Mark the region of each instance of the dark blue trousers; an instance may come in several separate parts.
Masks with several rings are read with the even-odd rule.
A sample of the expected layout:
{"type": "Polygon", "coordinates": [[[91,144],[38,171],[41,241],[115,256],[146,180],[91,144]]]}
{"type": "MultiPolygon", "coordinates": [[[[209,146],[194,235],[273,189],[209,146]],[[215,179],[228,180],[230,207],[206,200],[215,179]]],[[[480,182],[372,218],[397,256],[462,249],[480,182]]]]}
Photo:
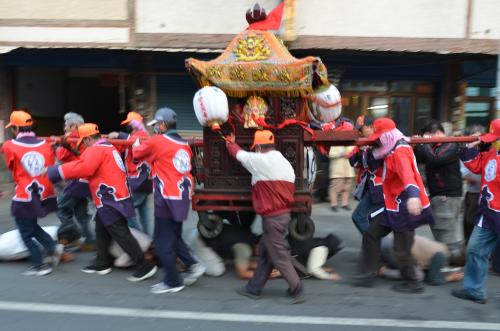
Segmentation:
{"type": "Polygon", "coordinates": [[[154,238],[156,254],[166,273],[163,282],[170,287],[177,287],[183,285],[183,280],[177,271],[176,266],[176,259],[178,256],[188,270],[196,262],[190,252],[188,247],[182,238],[182,222],[178,222],[170,219],[163,219],[155,218],[154,238]]]}
{"type": "Polygon", "coordinates": [[[16,217],[15,221],[19,231],[22,239],[28,250],[30,254],[30,259],[33,266],[37,267],[42,264],[42,253],[40,249],[38,244],[34,240],[34,239],[44,248],[48,255],[53,255],[55,247],[55,242],[50,235],[43,230],[38,224],[36,218],[30,219],[22,219],[16,217]]]}

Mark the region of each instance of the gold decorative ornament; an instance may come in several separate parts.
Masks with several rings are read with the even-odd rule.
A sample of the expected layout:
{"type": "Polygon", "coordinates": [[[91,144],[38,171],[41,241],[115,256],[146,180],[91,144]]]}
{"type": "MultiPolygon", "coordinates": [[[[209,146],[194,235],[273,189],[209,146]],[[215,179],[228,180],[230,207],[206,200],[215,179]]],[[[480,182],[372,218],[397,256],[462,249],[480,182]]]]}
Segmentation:
{"type": "Polygon", "coordinates": [[[259,69],[254,69],[252,73],[252,77],[254,81],[269,81],[269,77],[265,69],[263,68],[257,68],[259,69]]]}
{"type": "Polygon", "coordinates": [[[207,70],[207,76],[210,78],[221,78],[221,71],[219,67],[215,66],[209,66],[207,70]]]}
{"type": "Polygon", "coordinates": [[[276,77],[279,81],[286,82],[290,82],[291,80],[290,74],[289,73],[286,69],[282,69],[276,68],[274,71],[274,73],[276,77]]]}
{"type": "Polygon", "coordinates": [[[232,67],[229,71],[230,78],[234,80],[241,81],[242,81],[246,80],[246,74],[244,70],[241,66],[235,66],[237,67],[232,67]]]}
{"type": "Polygon", "coordinates": [[[259,61],[263,60],[268,59],[271,53],[271,49],[262,36],[263,35],[252,34],[243,35],[237,42],[233,50],[233,53],[238,61],[243,61],[247,62],[252,61],[259,61]]]}

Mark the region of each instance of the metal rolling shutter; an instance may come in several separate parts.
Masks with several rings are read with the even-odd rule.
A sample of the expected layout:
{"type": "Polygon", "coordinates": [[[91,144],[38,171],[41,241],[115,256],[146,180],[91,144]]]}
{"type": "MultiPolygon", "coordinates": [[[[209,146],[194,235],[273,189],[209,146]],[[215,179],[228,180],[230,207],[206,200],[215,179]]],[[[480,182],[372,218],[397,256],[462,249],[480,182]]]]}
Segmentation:
{"type": "Polygon", "coordinates": [[[178,130],[202,130],[195,116],[192,104],[193,97],[198,88],[191,77],[187,75],[156,75],[156,104],[157,108],[168,106],[177,112],[178,119],[177,126],[178,130]]]}

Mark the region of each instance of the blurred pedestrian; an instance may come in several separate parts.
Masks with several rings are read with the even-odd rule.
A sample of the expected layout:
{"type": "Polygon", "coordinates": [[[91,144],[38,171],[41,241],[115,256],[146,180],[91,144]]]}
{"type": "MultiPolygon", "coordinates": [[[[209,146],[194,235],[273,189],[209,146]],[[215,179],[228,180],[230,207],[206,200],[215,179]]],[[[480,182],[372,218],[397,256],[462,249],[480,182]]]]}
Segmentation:
{"type": "Polygon", "coordinates": [[[155,134],[151,138],[141,143],[138,138],[132,148],[133,159],[139,162],[146,160],[151,164],[153,177],[154,193],[154,214],[155,222],[153,235],[156,253],[165,272],[165,276],[161,282],[152,286],[150,291],[155,294],[180,292],[187,285],[193,285],[205,271],[203,265],[194,259],[182,237],[183,222],[187,219],[190,208],[191,194],[193,187],[193,181],[191,173],[192,152],[188,144],[177,132],[177,115],[172,109],[165,107],[157,110],[153,120],[147,124],[153,126],[155,134]],[[176,268],[177,256],[181,260],[187,270],[181,277],[176,268]]]}
{"type": "Polygon", "coordinates": [[[353,169],[349,163],[349,157],[354,147],[350,146],[332,146],[329,153],[330,161],[330,177],[330,186],[329,190],[330,198],[330,204],[331,210],[335,212],[338,211],[338,197],[340,194],[340,200],[341,208],[350,211],[349,202],[355,175],[353,169]]]}
{"type": "Polygon", "coordinates": [[[22,274],[41,276],[49,274],[58,263],[63,252],[63,245],[57,245],[50,235],[38,225],[38,219],[43,217],[56,210],[56,198],[53,186],[44,172],[44,168],[54,164],[55,157],[51,147],[46,141],[38,139],[33,130],[33,120],[30,114],[23,111],[13,111],[10,116],[10,120],[6,127],[11,129],[14,139],[9,140],[4,143],[1,150],[4,154],[7,168],[11,171],[15,187],[15,192],[12,200],[11,211],[22,239],[29,252],[32,266],[22,274]],[[44,263],[42,253],[37,242],[42,246],[51,259],[50,263],[44,263]]]}
{"type": "Polygon", "coordinates": [[[294,265],[296,269],[301,277],[313,277],[317,279],[337,281],[341,279],[341,276],[332,269],[325,266],[326,261],[343,249],[342,241],[332,233],[331,233],[323,237],[315,237],[303,240],[298,240],[289,235],[287,238],[291,251],[292,256],[294,259],[294,265]]]}
{"type": "Polygon", "coordinates": [[[292,264],[292,259],[284,241],[288,226],[291,219],[290,209],[294,200],[295,186],[295,173],[290,163],[275,147],[274,134],[268,130],[256,130],[254,138],[254,142],[251,148],[254,152],[244,151],[235,141],[234,136],[227,137],[226,146],[230,155],[241,163],[243,167],[249,171],[252,176],[252,202],[256,213],[262,216],[263,233],[259,246],[259,258],[257,268],[253,276],[244,288],[237,290],[239,294],[255,299],[260,298],[262,290],[275,267],[279,271],[288,284],[287,296],[291,305],[305,301],[302,283],[292,264]]]}
{"type": "MultiPolygon", "coordinates": [[[[95,243],[94,233],[91,230],[90,224],[92,217],[88,211],[88,198],[90,198],[90,192],[88,184],[85,180],[77,179],[73,180],[68,180],[64,190],[58,194],[57,201],[57,215],[61,223],[64,228],[75,227],[79,230],[85,239],[85,244],[93,247],[95,243]]],[[[69,141],[66,139],[78,139],[78,126],[84,123],[83,117],[76,113],[70,112],[64,115],[64,136],[60,143],[56,145],[56,156],[60,163],[64,163],[77,160],[85,148],[84,144],[77,145],[76,141],[69,141]]]]}
{"type": "Polygon", "coordinates": [[[476,224],[469,240],[467,248],[467,255],[463,285],[463,289],[451,291],[453,295],[459,298],[483,304],[487,302],[487,296],[485,285],[488,274],[489,259],[492,252],[497,246],[500,241],[500,129],[500,119],[496,119],[491,122],[489,133],[483,134],[478,141],[469,144],[460,151],[460,158],[471,172],[481,175],[481,189],[479,207],[479,211],[475,216],[476,224]]]}
{"type": "Polygon", "coordinates": [[[77,144],[84,143],[87,147],[78,160],[72,161],[61,165],[48,168],[48,173],[52,182],[57,182],[63,179],[73,179],[82,178],[88,181],[94,202],[97,208],[96,218],[96,236],[97,256],[92,264],[82,269],[84,273],[103,275],[111,273],[114,258],[109,251],[109,247],[113,239],[129,255],[135,266],[135,272],[127,278],[129,281],[136,282],[152,277],[157,272],[157,267],[145,260],[144,255],[137,241],[132,235],[127,224],[127,219],[134,215],[134,209],[127,183],[125,167],[118,151],[102,137],[96,124],[86,122],[78,127],[79,140],[77,144]]]}
{"type": "MultiPolygon", "coordinates": [[[[463,279],[463,272],[455,272],[445,273],[441,271],[447,266],[450,253],[447,246],[439,242],[417,235],[415,235],[413,244],[411,250],[413,256],[416,262],[416,269],[418,279],[429,285],[442,285],[448,282],[455,282],[463,279]]],[[[385,265],[379,271],[379,275],[386,278],[398,280],[402,278],[401,273],[396,267],[397,263],[394,257],[394,236],[388,235],[382,239],[382,255],[385,265]]]]}
{"type": "MultiPolygon", "coordinates": [[[[363,234],[368,228],[369,224],[370,214],[384,208],[384,203],[382,187],[383,179],[382,180],[383,168],[381,167],[374,171],[370,171],[367,161],[367,152],[371,148],[367,146],[359,147],[356,146],[351,153],[349,159],[351,166],[357,169],[356,188],[354,192],[354,196],[359,202],[352,215],[353,222],[360,233],[363,234]]],[[[373,125],[373,119],[367,116],[361,115],[357,119],[355,128],[358,130],[361,136],[367,138],[374,132],[373,125]]]]}
{"type": "MultiPolygon", "coordinates": [[[[128,220],[131,227],[140,230],[146,234],[150,234],[150,217],[148,205],[149,196],[152,192],[153,188],[151,173],[151,167],[147,160],[143,160],[139,162],[134,161],[132,154],[132,146],[125,146],[118,149],[124,156],[129,186],[132,194],[132,199],[139,216],[139,224],[136,217],[128,220]]],[[[126,132],[112,132],[107,135],[112,139],[118,138],[133,142],[137,139],[150,137],[144,126],[143,118],[139,113],[133,112],[129,112],[126,119],[119,123],[126,128],[126,132]]]]}
{"type": "Polygon", "coordinates": [[[368,139],[376,141],[378,146],[368,153],[368,164],[373,171],[380,166],[384,166],[383,185],[385,212],[380,213],[371,221],[367,231],[363,235],[361,263],[360,267],[361,273],[355,277],[355,285],[369,287],[373,286],[378,270],[381,265],[381,239],[390,233],[394,232],[394,256],[404,281],[392,287],[396,291],[410,293],[417,293],[422,292],[424,288],[415,271],[415,260],[411,252],[416,228],[421,225],[433,223],[432,211],[415,160],[412,147],[408,144],[408,139],[396,127],[395,122],[388,118],[381,118],[374,121],[374,133],[368,139]]]}
{"type": "Polygon", "coordinates": [[[196,229],[191,236],[190,245],[194,254],[206,268],[206,275],[217,277],[223,275],[226,271],[224,260],[229,259],[233,261],[234,269],[237,276],[243,279],[249,279],[253,277],[256,266],[251,259],[259,243],[260,237],[253,233],[249,227],[240,226],[223,223],[223,227],[221,233],[214,238],[205,238],[199,234],[196,229]]]}
{"type": "MultiPolygon", "coordinates": [[[[463,227],[465,244],[468,242],[475,225],[474,216],[479,208],[480,190],[481,176],[470,171],[461,160],[461,171],[462,177],[466,184],[466,191],[463,203],[463,227]]],[[[466,135],[479,136],[485,133],[485,128],[480,125],[474,125],[467,129],[464,133],[466,135]]]]}
{"type": "MultiPolygon", "coordinates": [[[[431,200],[431,204],[435,219],[435,224],[431,225],[431,229],[435,239],[449,246],[452,260],[463,260],[463,220],[460,216],[460,210],[462,198],[462,176],[460,170],[460,161],[458,157],[458,144],[454,143],[437,143],[435,144],[422,144],[414,147],[415,153],[417,161],[425,164],[427,185],[431,200]]],[[[445,132],[443,126],[438,122],[432,119],[421,131],[423,137],[445,137],[445,132]]]]}

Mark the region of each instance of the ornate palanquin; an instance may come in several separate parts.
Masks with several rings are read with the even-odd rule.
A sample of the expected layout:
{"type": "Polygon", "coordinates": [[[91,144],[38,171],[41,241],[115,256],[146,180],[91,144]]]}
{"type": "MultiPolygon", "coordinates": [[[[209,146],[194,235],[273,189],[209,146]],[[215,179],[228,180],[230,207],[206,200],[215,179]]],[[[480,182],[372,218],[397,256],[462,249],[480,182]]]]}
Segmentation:
{"type": "MultiPolygon", "coordinates": [[[[224,134],[234,133],[238,144],[247,150],[252,143],[255,129],[264,125],[270,127],[275,133],[276,146],[293,166],[296,176],[296,194],[293,212],[305,215],[310,215],[312,201],[310,192],[304,179],[304,132],[302,127],[295,124],[284,126],[279,124],[298,122],[303,124],[308,118],[307,100],[303,98],[320,85],[327,84],[327,71],[320,59],[316,57],[297,59],[291,55],[284,44],[272,32],[256,30],[246,30],[234,38],[222,54],[214,60],[202,61],[191,58],[186,60],[186,67],[201,87],[208,86],[216,86],[225,92],[229,100],[229,121],[220,127],[224,134]]],[[[193,208],[199,212],[218,211],[252,211],[250,193],[250,174],[228,155],[224,141],[220,136],[220,132],[215,132],[208,128],[204,128],[203,141],[203,169],[202,188],[196,189],[193,198],[193,208]]]]}

